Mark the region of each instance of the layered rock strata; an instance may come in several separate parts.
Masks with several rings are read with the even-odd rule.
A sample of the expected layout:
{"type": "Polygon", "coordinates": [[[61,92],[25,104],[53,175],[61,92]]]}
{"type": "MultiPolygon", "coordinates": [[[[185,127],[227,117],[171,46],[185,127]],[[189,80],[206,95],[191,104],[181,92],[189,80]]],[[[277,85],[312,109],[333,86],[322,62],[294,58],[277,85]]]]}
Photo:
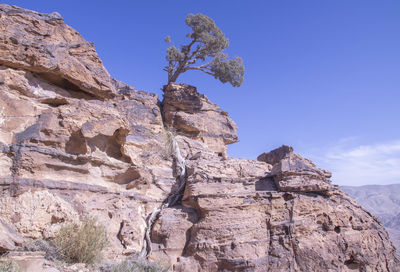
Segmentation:
{"type": "Polygon", "coordinates": [[[293,152],[293,148],[285,145],[268,153],[261,154],[257,159],[273,165],[272,171],[269,175],[273,178],[277,187],[282,191],[314,192],[328,192],[332,187],[330,179],[331,175],[329,171],[317,168],[312,161],[308,160],[293,152]]]}
{"type": "Polygon", "coordinates": [[[26,70],[40,74],[44,78],[56,85],[60,86],[72,95],[76,94],[79,97],[84,97],[84,94],[88,94],[88,97],[99,98],[113,97],[114,91],[110,76],[104,67],[95,50],[93,43],[85,41],[81,35],[75,30],[65,24],[61,15],[56,12],[49,14],[41,14],[36,12],[18,8],[14,6],[1,5],[0,10],[1,19],[0,24],[1,31],[0,38],[0,64],[9,67],[26,70]]]}
{"type": "Polygon", "coordinates": [[[229,158],[226,153],[226,145],[237,141],[236,125],[225,113],[190,85],[172,84],[164,88],[164,99],[162,104],[155,95],[137,91],[132,87],[111,78],[98,57],[92,44],[87,42],[74,30],[64,24],[60,14],[46,15],[2,4],[0,10],[0,177],[0,251],[14,251],[32,239],[51,239],[64,223],[82,221],[86,216],[95,217],[107,228],[110,244],[105,253],[105,260],[113,260],[140,253],[150,245],[149,258],[166,264],[176,271],[399,271],[398,261],[394,255],[394,249],[385,230],[379,222],[338,188],[329,183],[329,172],[315,168],[312,162],[293,153],[291,148],[285,147],[263,155],[259,161],[229,158]],[[184,168],[171,151],[171,144],[179,146],[184,168]],[[159,207],[163,207],[150,225],[148,218],[159,207]],[[172,204],[163,206],[171,195],[178,197],[172,204]],[[171,131],[166,131],[165,126],[177,133],[171,142],[171,131]]]}
{"type": "Polygon", "coordinates": [[[223,159],[211,154],[203,154],[199,157],[187,162],[188,172],[187,185],[181,206],[167,210],[162,214],[153,231],[153,239],[160,252],[153,254],[156,259],[179,257],[173,267],[177,271],[356,271],[396,271],[398,264],[395,258],[393,245],[389,241],[387,233],[378,220],[371,215],[335,186],[329,187],[329,194],[311,190],[306,181],[304,191],[298,188],[281,190],[272,176],[271,171],[275,166],[266,163],[236,159],[223,159]]]}
{"type": "Polygon", "coordinates": [[[204,143],[219,156],[226,157],[227,145],[238,141],[237,134],[237,127],[233,120],[229,118],[228,114],[216,105],[209,101],[207,97],[198,93],[196,87],[183,84],[175,84],[173,83],[164,87],[164,96],[162,104],[163,108],[163,115],[167,126],[174,129],[178,133],[193,139],[198,140],[204,143]]]}
{"type": "MultiPolygon", "coordinates": [[[[0,5],[1,44],[0,51],[0,212],[3,223],[26,239],[52,238],[64,222],[80,221],[87,216],[96,217],[109,230],[110,246],[105,254],[110,257],[137,252],[142,250],[146,216],[168,196],[175,181],[172,168],[172,162],[166,146],[167,142],[157,96],[138,91],[111,78],[98,57],[92,44],[87,42],[74,30],[64,24],[61,16],[42,14],[7,5],[0,5]],[[74,55],[76,48],[83,51],[74,55]],[[78,42],[82,47],[75,47],[78,42]]],[[[21,243],[9,239],[9,249],[21,243]]]]}

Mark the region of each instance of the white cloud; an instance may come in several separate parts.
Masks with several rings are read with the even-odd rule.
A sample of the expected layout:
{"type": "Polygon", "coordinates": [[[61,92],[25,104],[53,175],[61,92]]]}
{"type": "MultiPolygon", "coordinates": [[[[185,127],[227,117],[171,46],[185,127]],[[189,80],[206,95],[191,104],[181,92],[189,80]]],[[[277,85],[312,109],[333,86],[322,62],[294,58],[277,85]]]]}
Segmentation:
{"type": "Polygon", "coordinates": [[[323,151],[320,151],[310,156],[319,167],[327,169],[333,173],[332,180],[335,184],[344,185],[388,184],[400,183],[400,140],[397,140],[383,143],[357,146],[354,145],[356,138],[348,138],[340,141],[335,145],[323,151]]]}

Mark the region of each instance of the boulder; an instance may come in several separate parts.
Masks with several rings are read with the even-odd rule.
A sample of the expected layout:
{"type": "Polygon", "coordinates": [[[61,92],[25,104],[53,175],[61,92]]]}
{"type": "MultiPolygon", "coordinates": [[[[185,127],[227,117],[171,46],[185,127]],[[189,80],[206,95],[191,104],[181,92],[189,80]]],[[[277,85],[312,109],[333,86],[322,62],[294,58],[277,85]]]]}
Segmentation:
{"type": "Polygon", "coordinates": [[[259,161],[262,161],[272,165],[276,165],[275,164],[280,162],[282,159],[286,158],[291,154],[293,153],[293,148],[289,146],[285,145],[282,145],[282,146],[269,152],[265,153],[263,153],[257,157],[258,162],[259,161]]]}
{"type": "Polygon", "coordinates": [[[268,153],[264,153],[257,157],[258,160],[273,164],[272,170],[269,175],[274,179],[279,190],[283,191],[306,192],[327,192],[333,188],[329,179],[332,175],[329,171],[317,168],[316,167],[313,162],[298,155],[293,153],[293,148],[288,146],[283,145],[283,146],[268,153]]]}

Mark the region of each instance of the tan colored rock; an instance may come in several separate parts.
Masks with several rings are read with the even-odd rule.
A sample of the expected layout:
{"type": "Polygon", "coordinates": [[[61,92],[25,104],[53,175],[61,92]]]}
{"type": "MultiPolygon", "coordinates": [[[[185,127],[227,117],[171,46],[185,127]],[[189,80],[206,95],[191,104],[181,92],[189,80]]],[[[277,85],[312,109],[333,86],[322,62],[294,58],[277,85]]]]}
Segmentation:
{"type": "Polygon", "coordinates": [[[146,199],[137,194],[118,194],[109,191],[105,188],[83,187],[61,187],[56,184],[48,184],[48,188],[44,188],[47,184],[34,183],[30,186],[28,185],[20,186],[17,196],[10,196],[11,187],[1,193],[0,200],[0,212],[2,220],[9,226],[14,228],[22,237],[38,239],[51,239],[64,223],[80,221],[87,217],[96,218],[98,222],[106,227],[109,239],[109,245],[105,251],[106,258],[112,259],[118,256],[140,252],[142,248],[146,216],[158,203],[154,202],[148,203],[151,199],[146,199]]]}
{"type": "Polygon", "coordinates": [[[7,225],[0,220],[0,254],[6,252],[11,251],[16,249],[16,246],[20,246],[23,242],[23,238],[17,233],[7,225]]]}
{"type": "Polygon", "coordinates": [[[85,97],[83,94],[78,92],[82,90],[87,93],[86,97],[109,98],[114,96],[115,90],[110,77],[107,71],[104,67],[95,50],[93,44],[84,40],[78,32],[65,24],[61,15],[55,12],[50,14],[43,14],[9,5],[3,4],[0,7],[0,29],[1,27],[0,41],[2,45],[0,48],[0,65],[28,70],[38,74],[42,77],[44,77],[56,85],[60,86],[73,95],[77,93],[79,97],[85,97]]]}
{"type": "MultiPolygon", "coordinates": [[[[156,130],[162,124],[147,120],[141,112],[155,116],[155,120],[161,120],[160,112],[154,111],[157,100],[152,97],[140,110],[136,108],[136,119],[130,116],[129,123],[125,117],[125,107],[94,100],[82,100],[66,97],[67,102],[56,106],[47,104],[40,97],[26,96],[27,93],[15,88],[9,82],[0,86],[4,90],[3,94],[7,98],[4,110],[5,123],[0,128],[7,136],[5,143],[1,145],[1,166],[3,170],[0,175],[0,182],[5,190],[0,200],[2,218],[25,237],[46,238],[52,237],[62,224],[71,220],[78,220],[88,215],[98,217],[108,230],[111,244],[106,253],[109,258],[124,254],[141,251],[145,226],[144,220],[157,202],[152,203],[168,195],[174,179],[170,161],[162,159],[159,153],[148,154],[147,146],[139,147],[134,159],[124,153],[126,143],[131,134],[139,135],[130,128],[141,126],[141,131],[146,131],[144,139],[152,142],[156,149],[160,150],[156,130]],[[129,231],[124,231],[120,237],[122,241],[117,238],[122,222],[128,222],[136,235],[132,236],[129,231]],[[138,178],[147,186],[126,191],[126,185],[138,178]],[[18,120],[27,121],[22,127],[18,120]],[[153,171],[157,178],[151,177],[150,171],[153,171]],[[44,191],[35,191],[38,187],[44,191]]],[[[50,84],[46,85],[45,79],[37,78],[47,93],[56,93],[50,84]]],[[[14,69],[8,68],[7,73],[14,73],[14,69]]],[[[27,77],[28,73],[18,74],[22,77],[27,77]]],[[[138,96],[136,103],[141,103],[138,96]]],[[[115,103],[124,102],[118,99],[115,103]]]]}
{"type": "MultiPolygon", "coordinates": [[[[8,177],[15,176],[22,178],[71,181],[79,183],[83,180],[90,184],[95,184],[115,189],[130,184],[127,189],[138,187],[133,184],[143,184],[151,185],[153,178],[148,173],[153,168],[170,168],[170,159],[162,156],[163,145],[162,140],[163,129],[160,111],[157,105],[157,97],[133,91],[129,94],[130,99],[125,95],[113,103],[91,100],[80,100],[66,96],[60,89],[40,77],[34,77],[32,73],[10,68],[2,68],[0,74],[5,79],[0,86],[2,99],[0,105],[3,120],[0,129],[0,141],[4,143],[4,151],[0,156],[0,165],[8,177]],[[12,161],[17,153],[18,161],[12,161]]],[[[171,171],[163,179],[167,184],[155,187],[153,195],[168,194],[167,189],[174,180],[171,171]]]]}
{"type": "MultiPolygon", "coordinates": [[[[394,249],[384,228],[378,221],[341,191],[333,187],[329,196],[306,191],[285,192],[280,190],[270,176],[271,164],[234,159],[235,163],[230,166],[230,159],[226,160],[214,156],[199,157],[196,161],[187,161],[188,177],[183,202],[185,206],[195,211],[200,220],[188,223],[180,208],[165,210],[170,219],[175,214],[174,224],[158,223],[169,229],[162,233],[186,232],[187,239],[183,251],[184,258],[180,257],[170,259],[175,271],[184,271],[190,267],[194,271],[350,271],[354,269],[365,271],[397,271],[399,263],[394,254],[394,249]],[[242,171],[253,167],[252,171],[242,171]],[[232,165],[241,166],[236,168],[232,165]]],[[[155,232],[153,241],[161,246],[163,252],[173,252],[177,249],[182,250],[182,243],[175,245],[174,240],[178,235],[165,236],[160,242],[158,231],[155,232]]],[[[307,186],[307,172],[303,184],[307,186]]],[[[154,257],[161,255],[154,253],[154,257]]]]}
{"type": "Polygon", "coordinates": [[[43,272],[59,272],[61,271],[53,267],[47,267],[43,269],[43,272]]]}
{"type": "Polygon", "coordinates": [[[0,258],[0,262],[12,262],[17,264],[19,268],[23,271],[36,272],[41,272],[43,271],[44,257],[44,252],[11,252],[5,256],[0,258]]]}
{"type": "Polygon", "coordinates": [[[172,83],[164,87],[163,112],[166,124],[172,128],[176,129],[177,133],[200,141],[206,144],[212,150],[221,156],[226,157],[226,145],[238,142],[237,133],[237,127],[233,120],[229,118],[227,113],[214,104],[210,102],[206,96],[199,94],[194,86],[172,83]]]}
{"type": "MultiPolygon", "coordinates": [[[[173,175],[171,158],[164,156],[164,130],[157,96],[137,91],[130,87],[123,91],[117,83],[113,82],[119,93],[112,102],[96,100],[86,94],[88,90],[67,87],[59,84],[67,76],[58,72],[44,70],[39,73],[35,67],[16,66],[7,62],[0,69],[0,119],[0,185],[4,188],[0,200],[1,219],[24,237],[39,238],[51,238],[64,222],[78,221],[87,216],[97,217],[99,221],[107,227],[110,239],[110,247],[105,251],[108,258],[142,251],[146,216],[168,195],[175,180],[173,175]]],[[[46,17],[35,13],[10,12],[11,16],[21,16],[22,21],[28,16],[46,17]]],[[[57,31],[69,31],[69,27],[60,24],[57,31]]],[[[19,26],[9,27],[6,31],[17,31],[19,26]]],[[[89,80],[97,75],[81,74],[89,80]]],[[[84,55],[76,61],[86,61],[84,55]]],[[[97,95],[98,99],[104,99],[102,95],[97,95]]]]}
{"type": "Polygon", "coordinates": [[[61,101],[63,97],[70,97],[70,94],[65,90],[59,87],[48,82],[43,80],[33,73],[28,71],[0,66],[0,82],[9,88],[8,92],[12,91],[20,93],[24,95],[32,98],[41,99],[45,102],[47,101],[56,100],[58,97],[61,101]]]}
{"type": "Polygon", "coordinates": [[[261,161],[272,163],[273,167],[270,176],[274,178],[276,184],[281,191],[290,191],[313,192],[326,192],[333,188],[329,179],[332,175],[329,171],[317,168],[315,166],[311,161],[293,153],[293,148],[287,146],[283,146],[268,153],[264,153],[257,158],[261,161]]]}
{"type": "Polygon", "coordinates": [[[282,160],[290,156],[293,152],[293,148],[289,146],[285,145],[282,145],[282,146],[269,152],[265,153],[263,153],[257,157],[258,162],[259,161],[262,161],[272,165],[274,165],[278,163],[282,160]]]}
{"type": "Polygon", "coordinates": [[[181,206],[164,209],[163,212],[153,227],[151,235],[153,244],[152,249],[153,251],[150,259],[169,265],[176,263],[176,260],[186,253],[184,251],[186,245],[187,237],[194,222],[198,222],[198,216],[194,210],[181,206]]]}
{"type": "Polygon", "coordinates": [[[54,237],[54,233],[59,229],[61,225],[59,222],[73,222],[79,221],[79,216],[72,205],[56,195],[46,190],[40,191],[27,191],[15,197],[3,195],[0,200],[0,213],[5,223],[14,227],[16,231],[26,237],[33,238],[42,238],[40,237],[50,238],[54,237]],[[57,221],[53,219],[57,217],[57,221]]]}
{"type": "MultiPolygon", "coordinates": [[[[139,91],[119,81],[110,79],[92,45],[63,23],[58,14],[46,15],[0,4],[0,42],[0,188],[0,220],[24,238],[51,238],[64,223],[83,220],[86,216],[93,217],[106,227],[110,242],[105,251],[104,260],[113,260],[141,252],[146,246],[145,234],[149,228],[152,251],[149,258],[169,265],[176,271],[399,271],[399,264],[386,231],[377,220],[329,182],[329,172],[316,168],[312,162],[297,155],[289,147],[261,156],[263,162],[226,157],[226,145],[237,141],[236,126],[226,113],[191,86],[180,84],[172,84],[164,88],[163,114],[167,125],[178,134],[175,139],[181,150],[186,172],[183,178],[177,176],[181,172],[171,151],[171,132],[165,129],[157,96],[139,91]],[[154,224],[147,225],[148,216],[161,207],[165,208],[155,218],[154,224]],[[166,207],[165,202],[171,196],[177,196],[177,204],[166,207]],[[184,184],[184,191],[174,195],[180,184],[184,184]]],[[[59,269],[63,271],[89,270],[84,265],[74,264],[59,269]]]]}

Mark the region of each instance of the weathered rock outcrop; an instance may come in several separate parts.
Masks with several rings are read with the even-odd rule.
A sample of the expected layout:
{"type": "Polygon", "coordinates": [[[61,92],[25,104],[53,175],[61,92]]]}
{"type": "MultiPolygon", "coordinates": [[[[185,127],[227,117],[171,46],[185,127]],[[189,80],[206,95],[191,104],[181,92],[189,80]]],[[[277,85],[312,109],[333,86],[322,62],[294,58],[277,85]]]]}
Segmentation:
{"type": "Polygon", "coordinates": [[[200,141],[206,144],[212,150],[220,156],[226,157],[226,145],[238,142],[237,131],[237,127],[233,120],[229,118],[227,112],[223,111],[216,105],[210,102],[206,96],[198,93],[196,87],[188,85],[172,83],[164,87],[163,112],[166,124],[177,131],[177,133],[200,141]]]}
{"type": "MultiPolygon", "coordinates": [[[[303,190],[286,188],[282,192],[270,175],[272,166],[266,163],[235,159],[223,159],[209,155],[201,155],[198,159],[187,161],[188,173],[187,184],[181,207],[170,209],[162,214],[153,231],[154,241],[159,248],[159,252],[154,254],[154,258],[173,258],[177,255],[181,255],[173,267],[177,271],[351,271],[355,270],[366,271],[396,271],[397,262],[394,258],[394,249],[385,230],[379,222],[336,187],[331,186],[329,195],[303,190]],[[169,231],[182,234],[168,236],[169,231]],[[183,233],[186,233],[186,241],[183,240],[183,233]]],[[[307,174],[303,177],[307,180],[307,174]]]]}
{"type": "Polygon", "coordinates": [[[171,84],[164,88],[164,99],[161,107],[157,96],[139,91],[121,82],[111,79],[98,57],[92,45],[64,23],[58,14],[46,15],[6,5],[0,5],[0,169],[0,251],[13,250],[29,239],[52,239],[63,223],[79,221],[87,216],[96,217],[107,228],[110,244],[105,253],[105,259],[115,259],[145,251],[150,258],[171,266],[173,271],[355,271],[400,271],[393,247],[384,228],[377,220],[335,186],[330,184],[328,171],[316,168],[312,162],[293,153],[291,148],[285,147],[261,156],[259,161],[230,158],[226,156],[226,145],[237,141],[236,125],[222,110],[196,91],[195,87],[181,84],[171,84]],[[171,155],[171,144],[180,148],[180,164],[171,155]],[[171,143],[171,133],[165,130],[164,125],[174,129],[178,134],[171,143]],[[157,210],[162,210],[149,225],[149,216],[157,210]],[[168,206],[166,201],[173,195],[176,200],[168,206]]]}
{"type": "Polygon", "coordinates": [[[63,223],[79,220],[88,215],[96,217],[109,229],[111,243],[107,255],[114,256],[140,251],[142,247],[146,215],[168,195],[175,180],[172,169],[172,162],[167,153],[165,134],[157,96],[141,92],[110,78],[91,44],[86,42],[76,31],[65,25],[59,17],[53,20],[53,15],[45,15],[6,5],[0,5],[1,44],[0,53],[0,164],[0,212],[2,222],[26,238],[51,238],[63,223]],[[81,42],[81,54],[73,54],[74,45],[81,42]],[[27,47],[26,53],[18,53],[21,45],[27,47]],[[36,59],[31,63],[25,63],[26,59],[36,59]],[[14,36],[19,42],[10,43],[14,36]],[[108,96],[114,100],[102,101],[108,96]],[[69,84],[59,84],[67,80],[69,84]]]}
{"type": "Polygon", "coordinates": [[[284,191],[315,192],[327,192],[333,188],[329,179],[331,177],[331,173],[325,170],[316,168],[314,164],[309,160],[304,158],[297,154],[293,154],[293,148],[285,145],[268,153],[264,153],[258,156],[258,160],[273,164],[272,172],[269,175],[273,178],[279,190],[284,191]]]}
{"type": "Polygon", "coordinates": [[[7,5],[1,5],[0,10],[0,44],[0,65],[15,68],[19,68],[41,74],[41,76],[54,84],[63,88],[73,96],[84,97],[82,90],[94,98],[105,98],[114,96],[114,89],[109,75],[98,56],[92,43],[85,41],[81,35],[75,30],[65,24],[61,15],[56,12],[49,14],[43,14],[7,5]]]}

